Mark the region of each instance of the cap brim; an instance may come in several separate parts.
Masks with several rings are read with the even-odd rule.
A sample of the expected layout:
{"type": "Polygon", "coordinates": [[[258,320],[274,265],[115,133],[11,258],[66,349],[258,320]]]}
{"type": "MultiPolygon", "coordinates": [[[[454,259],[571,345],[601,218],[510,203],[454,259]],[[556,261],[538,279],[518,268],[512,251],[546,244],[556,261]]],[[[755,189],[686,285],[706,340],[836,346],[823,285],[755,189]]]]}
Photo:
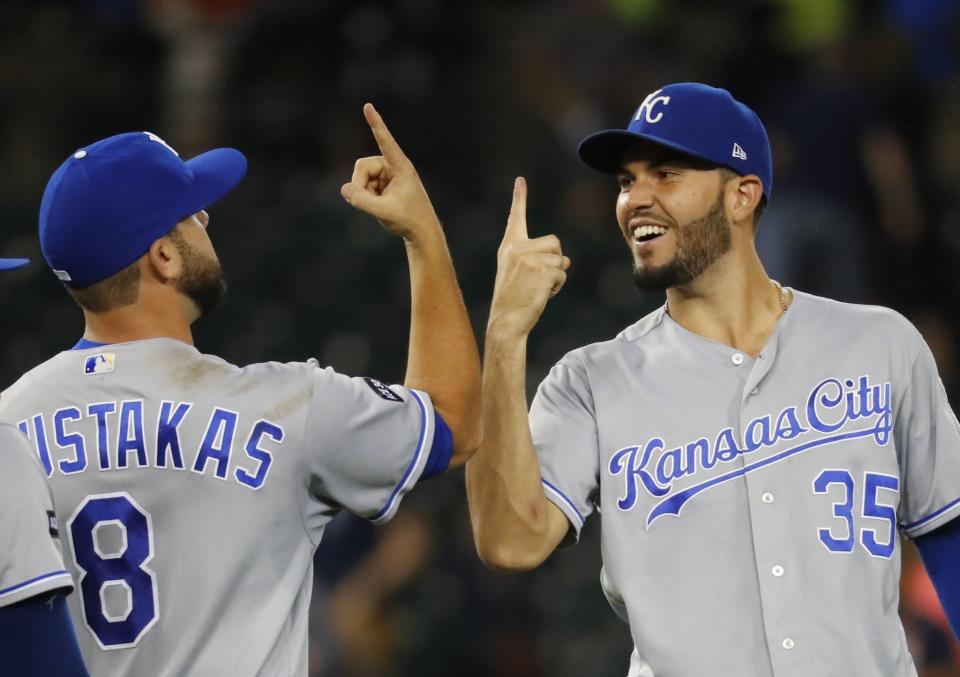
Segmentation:
{"type": "Polygon", "coordinates": [[[672,149],[693,157],[716,164],[715,161],[682,144],[678,144],[650,135],[619,129],[612,129],[595,133],[585,138],[579,145],[577,151],[580,158],[586,165],[600,172],[608,174],[615,174],[623,168],[623,161],[624,155],[629,146],[639,141],[647,142],[672,149]]]}
{"type": "Polygon", "coordinates": [[[9,270],[19,268],[30,263],[29,259],[23,258],[0,258],[0,271],[5,270],[9,270]]]}
{"type": "Polygon", "coordinates": [[[193,174],[194,179],[188,205],[189,211],[181,216],[185,217],[205,209],[227,194],[244,178],[247,168],[247,160],[241,152],[232,148],[219,148],[201,154],[185,162],[193,174]]]}

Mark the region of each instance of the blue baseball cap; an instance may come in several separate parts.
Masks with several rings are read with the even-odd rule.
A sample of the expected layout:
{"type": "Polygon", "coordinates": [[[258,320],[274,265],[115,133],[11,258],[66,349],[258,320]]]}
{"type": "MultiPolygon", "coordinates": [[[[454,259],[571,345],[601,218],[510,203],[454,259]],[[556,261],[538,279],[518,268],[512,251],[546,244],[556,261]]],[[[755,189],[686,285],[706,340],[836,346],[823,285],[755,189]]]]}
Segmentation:
{"type": "Polygon", "coordinates": [[[29,263],[29,259],[23,258],[0,258],[0,271],[13,269],[21,267],[29,263]]]}
{"type": "Polygon", "coordinates": [[[54,172],[46,186],[40,207],[39,224],[40,245],[45,259],[58,278],[71,286],[82,287],[102,280],[118,272],[147,252],[153,242],[171,231],[179,221],[206,208],[233,189],[245,175],[248,162],[241,152],[231,148],[214,149],[185,161],[158,136],[149,132],[130,132],[109,137],[77,150],[54,172]]]}
{"type": "Polygon", "coordinates": [[[664,86],[649,94],[635,112],[625,129],[604,130],[590,135],[579,144],[578,155],[585,164],[601,172],[613,174],[620,170],[626,149],[637,140],[645,140],[730,169],[741,175],[754,174],[762,180],[764,196],[769,200],[772,192],[773,179],[771,150],[764,126],[755,112],[737,100],[726,90],[698,83],[677,83],[664,86]]]}

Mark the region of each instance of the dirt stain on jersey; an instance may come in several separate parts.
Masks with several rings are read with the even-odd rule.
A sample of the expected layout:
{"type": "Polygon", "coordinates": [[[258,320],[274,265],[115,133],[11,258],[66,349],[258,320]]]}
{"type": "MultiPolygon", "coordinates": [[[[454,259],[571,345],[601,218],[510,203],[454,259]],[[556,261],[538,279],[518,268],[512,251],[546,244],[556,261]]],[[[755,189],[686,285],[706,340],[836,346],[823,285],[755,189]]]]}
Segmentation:
{"type": "Polygon", "coordinates": [[[312,388],[309,383],[304,387],[299,389],[288,397],[282,400],[274,407],[264,415],[265,418],[272,421],[278,421],[282,420],[291,414],[303,407],[308,403],[312,393],[312,388]]]}
{"type": "Polygon", "coordinates": [[[177,364],[171,369],[170,377],[173,382],[185,390],[203,390],[212,385],[212,381],[219,380],[222,385],[225,375],[230,371],[236,371],[236,367],[223,362],[206,359],[192,359],[177,364]]]}

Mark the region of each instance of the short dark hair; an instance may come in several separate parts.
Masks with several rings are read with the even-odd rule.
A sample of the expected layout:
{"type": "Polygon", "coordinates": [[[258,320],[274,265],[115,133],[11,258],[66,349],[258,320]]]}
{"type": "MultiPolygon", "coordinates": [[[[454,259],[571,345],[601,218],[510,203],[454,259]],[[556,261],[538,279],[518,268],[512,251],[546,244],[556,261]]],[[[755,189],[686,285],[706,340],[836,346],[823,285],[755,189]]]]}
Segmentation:
{"type": "Polygon", "coordinates": [[[140,275],[139,258],[118,272],[100,281],[81,287],[75,287],[68,284],[63,285],[82,309],[95,313],[103,313],[127,305],[133,304],[138,300],[140,275]]]}

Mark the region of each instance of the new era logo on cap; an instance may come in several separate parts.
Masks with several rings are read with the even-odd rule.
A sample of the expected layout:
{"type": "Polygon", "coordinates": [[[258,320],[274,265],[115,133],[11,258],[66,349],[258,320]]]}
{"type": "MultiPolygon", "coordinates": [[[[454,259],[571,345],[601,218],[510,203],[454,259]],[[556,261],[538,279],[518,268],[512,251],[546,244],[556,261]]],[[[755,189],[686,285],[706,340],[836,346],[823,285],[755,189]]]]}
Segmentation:
{"type": "Polygon", "coordinates": [[[747,154],[743,149],[738,143],[734,143],[732,153],[732,157],[734,157],[743,160],[747,160],[747,154]]]}

